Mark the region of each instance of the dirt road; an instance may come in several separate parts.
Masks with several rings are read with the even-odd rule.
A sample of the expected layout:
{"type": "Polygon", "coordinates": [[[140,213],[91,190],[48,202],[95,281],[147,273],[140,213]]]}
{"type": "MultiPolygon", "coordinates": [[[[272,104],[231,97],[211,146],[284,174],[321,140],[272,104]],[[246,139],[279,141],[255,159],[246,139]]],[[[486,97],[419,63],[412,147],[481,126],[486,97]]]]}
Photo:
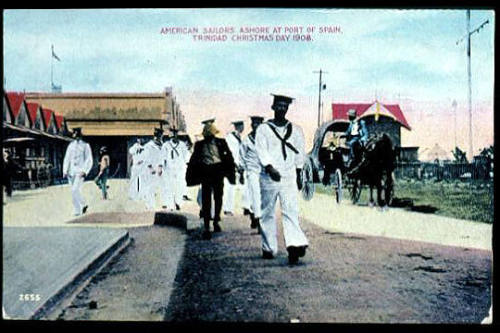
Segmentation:
{"type": "Polygon", "coordinates": [[[304,221],[303,225],[311,245],[306,256],[298,266],[288,266],[283,243],[280,238],[280,254],[273,260],[261,260],[260,237],[249,226],[249,221],[240,215],[222,221],[223,232],[214,236],[210,241],[202,240],[198,230],[188,235],[182,257],[178,265],[171,295],[162,291],[163,285],[157,282],[165,278],[161,269],[168,258],[158,244],[167,244],[173,240],[168,228],[162,228],[160,233],[152,227],[130,229],[136,245],[130,248],[83,292],[60,319],[151,320],[164,320],[178,322],[195,321],[250,322],[291,322],[404,323],[478,323],[486,316],[490,305],[491,251],[453,247],[355,234],[331,232],[304,221]],[[88,308],[92,300],[97,301],[98,309],[88,308]]]}

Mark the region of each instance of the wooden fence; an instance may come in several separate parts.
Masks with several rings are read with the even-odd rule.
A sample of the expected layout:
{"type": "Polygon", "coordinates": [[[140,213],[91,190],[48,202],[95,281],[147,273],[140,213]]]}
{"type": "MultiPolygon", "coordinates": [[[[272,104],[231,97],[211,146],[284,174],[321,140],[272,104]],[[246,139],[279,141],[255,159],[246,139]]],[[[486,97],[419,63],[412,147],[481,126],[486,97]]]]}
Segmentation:
{"type": "Polygon", "coordinates": [[[460,179],[465,180],[469,179],[482,180],[490,180],[493,176],[493,170],[491,166],[483,163],[440,163],[418,162],[399,162],[396,164],[395,175],[396,179],[419,179],[417,180],[430,179],[440,180],[449,179],[460,179]]]}

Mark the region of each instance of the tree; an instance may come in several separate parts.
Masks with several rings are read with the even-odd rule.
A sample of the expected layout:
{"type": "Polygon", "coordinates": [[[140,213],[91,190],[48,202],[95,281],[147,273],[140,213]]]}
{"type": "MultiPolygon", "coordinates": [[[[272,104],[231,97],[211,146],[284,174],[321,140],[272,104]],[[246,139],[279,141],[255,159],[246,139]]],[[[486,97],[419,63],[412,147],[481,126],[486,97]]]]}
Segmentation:
{"type": "Polygon", "coordinates": [[[455,147],[455,150],[453,151],[452,152],[456,163],[467,163],[468,161],[466,155],[467,154],[458,147],[455,147]]]}

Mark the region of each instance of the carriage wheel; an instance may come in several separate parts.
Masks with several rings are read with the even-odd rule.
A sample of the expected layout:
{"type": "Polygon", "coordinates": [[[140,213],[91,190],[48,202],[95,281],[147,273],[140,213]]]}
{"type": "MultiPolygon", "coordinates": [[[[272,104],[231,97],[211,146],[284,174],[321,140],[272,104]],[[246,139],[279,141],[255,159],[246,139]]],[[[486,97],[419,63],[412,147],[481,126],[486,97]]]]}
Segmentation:
{"type": "Polygon", "coordinates": [[[343,191],[342,178],[342,174],[340,169],[338,168],[337,168],[334,175],[334,184],[333,184],[335,192],[336,198],[336,202],[339,203],[341,202],[342,198],[343,191]]]}
{"type": "Polygon", "coordinates": [[[361,182],[359,179],[355,179],[353,182],[353,184],[351,190],[351,199],[353,204],[356,204],[359,200],[361,192],[361,182]]]}
{"type": "Polygon", "coordinates": [[[303,186],[302,191],[302,195],[304,199],[308,201],[312,199],[315,189],[315,185],[313,179],[313,175],[312,164],[310,160],[307,160],[304,165],[304,167],[302,170],[303,186]]]}

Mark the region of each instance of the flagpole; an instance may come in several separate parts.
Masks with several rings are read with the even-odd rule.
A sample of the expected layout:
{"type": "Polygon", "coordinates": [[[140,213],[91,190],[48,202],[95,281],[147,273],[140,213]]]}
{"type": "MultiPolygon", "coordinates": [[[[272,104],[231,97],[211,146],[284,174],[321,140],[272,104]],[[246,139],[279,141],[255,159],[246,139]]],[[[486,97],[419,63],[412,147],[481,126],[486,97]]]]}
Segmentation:
{"type": "Polygon", "coordinates": [[[54,84],[53,83],[53,57],[54,59],[53,54],[53,44],[52,47],[51,52],[52,50],[51,57],[51,91],[53,91],[54,84]]]}

